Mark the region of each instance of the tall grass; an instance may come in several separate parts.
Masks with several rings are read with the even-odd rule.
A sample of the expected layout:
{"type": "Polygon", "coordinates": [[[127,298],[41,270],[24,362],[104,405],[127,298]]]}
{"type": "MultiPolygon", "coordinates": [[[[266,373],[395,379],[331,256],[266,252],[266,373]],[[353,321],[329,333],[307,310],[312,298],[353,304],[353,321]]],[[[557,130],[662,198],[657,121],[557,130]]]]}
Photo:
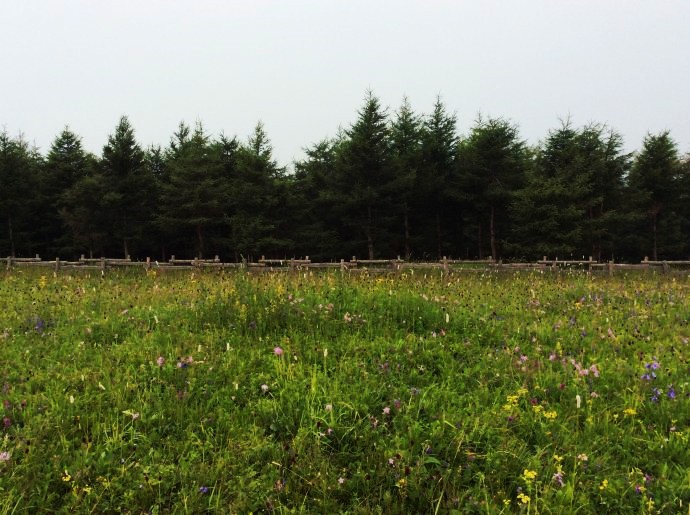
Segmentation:
{"type": "Polygon", "coordinates": [[[0,343],[3,421],[0,455],[0,509],[3,513],[47,511],[106,512],[307,512],[562,513],[583,512],[686,513],[690,502],[689,278],[644,275],[602,277],[578,273],[501,275],[469,273],[356,276],[327,273],[245,275],[234,273],[131,273],[43,275],[17,269],[3,275],[0,284],[0,343]]]}

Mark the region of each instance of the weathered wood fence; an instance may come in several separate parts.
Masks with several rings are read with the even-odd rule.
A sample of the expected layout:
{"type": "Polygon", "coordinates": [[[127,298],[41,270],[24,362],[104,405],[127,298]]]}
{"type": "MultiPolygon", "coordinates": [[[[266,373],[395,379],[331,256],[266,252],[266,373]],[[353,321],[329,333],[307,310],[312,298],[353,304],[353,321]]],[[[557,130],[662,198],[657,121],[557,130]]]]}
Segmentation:
{"type": "Polygon", "coordinates": [[[344,271],[371,271],[375,272],[417,270],[475,270],[479,271],[494,270],[498,271],[527,270],[555,271],[573,269],[602,272],[612,274],[617,271],[627,271],[631,270],[669,272],[682,268],[690,268],[690,261],[652,261],[647,258],[636,264],[608,262],[597,262],[591,257],[587,260],[569,260],[549,259],[545,256],[536,262],[506,262],[489,260],[458,260],[446,258],[433,262],[409,262],[399,258],[370,260],[353,257],[349,260],[342,259],[338,262],[312,262],[308,256],[303,259],[268,259],[263,256],[257,262],[222,262],[218,256],[212,259],[176,259],[174,255],[167,261],[159,261],[148,258],[142,261],[133,261],[129,257],[124,259],[98,258],[87,258],[82,255],[78,261],[50,260],[43,260],[37,255],[33,258],[8,257],[4,259],[7,269],[14,267],[38,267],[49,268],[57,271],[63,269],[104,270],[112,268],[142,268],[146,270],[158,270],[241,269],[254,272],[271,271],[288,271],[322,269],[332,269],[344,271]]]}

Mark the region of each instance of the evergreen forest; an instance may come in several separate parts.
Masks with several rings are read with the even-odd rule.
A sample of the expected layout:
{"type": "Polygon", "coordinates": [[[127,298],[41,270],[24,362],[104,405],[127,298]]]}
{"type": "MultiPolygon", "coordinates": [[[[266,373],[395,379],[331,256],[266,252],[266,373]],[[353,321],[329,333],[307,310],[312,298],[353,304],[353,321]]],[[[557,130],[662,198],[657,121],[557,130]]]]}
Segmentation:
{"type": "Polygon", "coordinates": [[[478,117],[467,135],[458,134],[455,117],[438,97],[430,113],[418,114],[405,98],[397,110],[386,109],[372,92],[368,92],[353,122],[333,136],[305,147],[305,156],[288,170],[273,159],[271,143],[261,122],[246,141],[208,134],[202,125],[181,123],[166,146],[141,147],[129,119],[122,116],[98,156],[84,150],[80,136],[66,127],[43,154],[24,139],[0,131],[0,256],[73,259],[79,255],[162,259],[219,256],[224,261],[256,260],[263,255],[274,258],[308,257],[323,261],[352,257],[434,260],[444,256],[462,259],[532,260],[543,257],[626,261],[684,259],[690,254],[690,156],[682,154],[669,131],[647,135],[636,152],[625,153],[622,136],[609,126],[595,123],[576,128],[568,119],[547,133],[537,145],[528,145],[521,137],[518,126],[507,119],[478,117]]]}

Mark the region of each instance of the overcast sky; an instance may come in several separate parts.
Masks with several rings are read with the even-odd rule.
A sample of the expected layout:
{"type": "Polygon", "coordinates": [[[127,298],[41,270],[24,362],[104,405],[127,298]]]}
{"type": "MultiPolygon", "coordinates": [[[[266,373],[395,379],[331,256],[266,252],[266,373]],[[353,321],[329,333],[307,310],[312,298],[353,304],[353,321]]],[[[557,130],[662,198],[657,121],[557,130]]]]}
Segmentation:
{"type": "Polygon", "coordinates": [[[690,0],[398,0],[394,1],[328,0],[117,0],[0,0],[0,123],[12,136],[21,132],[44,153],[65,124],[82,137],[85,148],[98,154],[122,114],[129,116],[141,145],[167,144],[180,121],[202,121],[211,134],[236,135],[245,142],[259,119],[264,123],[280,165],[302,156],[302,149],[351,125],[369,87],[393,113],[406,94],[417,112],[429,112],[438,93],[450,111],[457,114],[459,132],[465,134],[478,114],[508,118],[519,125],[524,139],[534,144],[569,115],[577,126],[592,122],[606,123],[624,135],[627,150],[638,149],[646,133],[670,129],[682,153],[690,150],[690,0]]]}

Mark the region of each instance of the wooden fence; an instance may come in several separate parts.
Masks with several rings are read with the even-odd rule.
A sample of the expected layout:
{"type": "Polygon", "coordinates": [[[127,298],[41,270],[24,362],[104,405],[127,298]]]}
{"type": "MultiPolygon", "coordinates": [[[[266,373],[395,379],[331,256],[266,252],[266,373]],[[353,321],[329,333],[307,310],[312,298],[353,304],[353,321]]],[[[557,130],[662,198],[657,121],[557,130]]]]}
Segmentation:
{"type": "Polygon", "coordinates": [[[87,258],[82,255],[78,261],[50,260],[43,260],[37,255],[33,258],[21,258],[9,257],[5,259],[7,269],[14,267],[41,267],[55,270],[70,269],[97,270],[104,271],[111,268],[142,268],[146,270],[165,270],[240,269],[253,272],[274,271],[289,271],[323,269],[332,269],[344,271],[367,271],[378,272],[393,271],[397,272],[419,270],[444,270],[508,271],[517,270],[555,271],[573,269],[602,272],[612,274],[617,271],[635,270],[668,273],[679,268],[690,268],[690,261],[652,261],[646,257],[639,263],[633,264],[609,262],[600,263],[590,258],[586,260],[569,260],[549,259],[545,256],[536,262],[506,262],[489,260],[457,260],[446,258],[433,262],[408,262],[400,258],[372,260],[358,259],[354,256],[349,260],[342,259],[338,262],[312,262],[308,256],[303,259],[268,259],[263,256],[257,262],[222,262],[218,255],[213,259],[176,259],[174,255],[167,261],[159,261],[148,258],[144,261],[132,261],[129,257],[125,259],[97,258],[87,258]]]}

